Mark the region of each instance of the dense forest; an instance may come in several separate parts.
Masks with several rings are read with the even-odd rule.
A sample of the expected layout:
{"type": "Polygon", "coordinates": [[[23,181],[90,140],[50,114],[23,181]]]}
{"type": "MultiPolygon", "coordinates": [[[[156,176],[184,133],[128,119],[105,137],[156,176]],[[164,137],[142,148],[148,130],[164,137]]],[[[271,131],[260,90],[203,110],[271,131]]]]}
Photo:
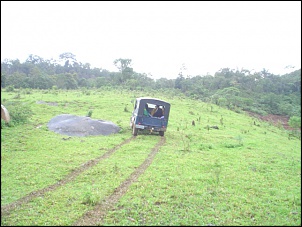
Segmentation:
{"type": "Polygon", "coordinates": [[[269,114],[284,115],[291,117],[301,117],[301,69],[292,72],[284,75],[274,75],[270,73],[265,69],[260,72],[252,72],[246,69],[236,70],[227,68],[223,68],[213,75],[184,76],[181,69],[176,79],[171,79],[163,78],[154,80],[146,74],[137,73],[131,66],[131,59],[117,59],[113,61],[118,70],[113,72],[100,68],[91,68],[91,64],[78,62],[75,55],[71,53],[64,53],[59,56],[59,60],[47,60],[35,55],[30,55],[23,64],[18,59],[12,60],[5,59],[1,64],[1,89],[15,89],[13,88],[30,89],[83,89],[108,87],[123,87],[131,90],[136,89],[151,89],[159,92],[163,90],[171,90],[171,92],[180,93],[188,97],[223,106],[235,111],[240,110],[249,111],[263,115],[269,114]]]}

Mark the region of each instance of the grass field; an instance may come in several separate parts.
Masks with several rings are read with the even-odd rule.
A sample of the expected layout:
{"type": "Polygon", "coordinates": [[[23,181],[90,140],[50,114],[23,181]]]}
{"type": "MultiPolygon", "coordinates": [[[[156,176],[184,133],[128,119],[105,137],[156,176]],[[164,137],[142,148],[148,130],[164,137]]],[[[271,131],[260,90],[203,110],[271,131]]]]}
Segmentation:
{"type": "Polygon", "coordinates": [[[17,90],[13,92],[1,91],[1,102],[10,112],[10,107],[17,106],[21,111],[30,109],[32,113],[27,123],[4,126],[1,130],[1,225],[140,225],[274,225],[301,226],[301,141],[294,137],[289,137],[288,131],[244,114],[231,111],[215,105],[189,99],[179,95],[167,92],[157,96],[149,92],[103,89],[89,91],[17,90]],[[137,137],[132,136],[129,122],[133,105],[131,101],[140,96],[150,96],[162,99],[171,103],[170,118],[165,136],[139,132],[137,137]],[[85,117],[90,110],[91,118],[112,121],[122,129],[119,133],[106,136],[69,137],[48,130],[47,123],[54,117],[61,114],[72,114],[85,117]],[[194,119],[195,126],[191,125],[194,119]]]}

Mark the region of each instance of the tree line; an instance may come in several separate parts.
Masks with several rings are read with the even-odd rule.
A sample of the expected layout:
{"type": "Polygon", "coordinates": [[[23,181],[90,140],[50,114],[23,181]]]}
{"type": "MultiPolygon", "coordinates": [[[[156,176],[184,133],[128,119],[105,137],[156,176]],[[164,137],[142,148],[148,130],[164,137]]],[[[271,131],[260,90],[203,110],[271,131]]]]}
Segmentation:
{"type": "Polygon", "coordinates": [[[292,72],[284,75],[275,75],[270,73],[265,69],[259,72],[252,72],[246,69],[236,70],[228,68],[222,68],[213,75],[198,75],[196,76],[186,75],[180,70],[176,79],[161,78],[156,80],[144,73],[137,73],[131,66],[131,59],[117,59],[113,61],[118,70],[117,72],[111,72],[105,69],[92,67],[89,63],[82,63],[76,60],[76,56],[69,52],[60,54],[58,60],[51,59],[46,60],[36,55],[31,55],[22,63],[18,59],[12,60],[6,59],[1,62],[1,88],[20,88],[43,89],[71,89],[113,87],[118,86],[132,90],[138,89],[142,90],[147,89],[160,91],[163,90],[173,90],[173,92],[180,93],[188,97],[211,103],[237,111],[242,110],[249,111],[263,115],[272,114],[301,117],[301,69],[292,72]]]}

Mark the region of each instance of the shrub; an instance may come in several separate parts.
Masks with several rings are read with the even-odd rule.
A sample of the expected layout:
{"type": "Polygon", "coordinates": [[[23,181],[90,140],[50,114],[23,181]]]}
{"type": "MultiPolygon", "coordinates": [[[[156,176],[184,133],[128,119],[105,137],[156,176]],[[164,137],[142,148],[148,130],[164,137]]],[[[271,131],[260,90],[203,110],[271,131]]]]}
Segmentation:
{"type": "Polygon", "coordinates": [[[301,117],[293,116],[289,119],[288,123],[290,126],[291,127],[296,129],[301,128],[301,117]]]}
{"type": "Polygon", "coordinates": [[[26,123],[29,119],[30,117],[33,113],[30,106],[24,103],[19,102],[15,102],[15,103],[8,104],[6,108],[8,109],[11,120],[10,124],[12,125],[22,123],[26,123]]]}
{"type": "Polygon", "coordinates": [[[90,110],[89,110],[87,114],[87,117],[91,117],[92,116],[92,112],[94,111],[90,110]]]}
{"type": "Polygon", "coordinates": [[[128,107],[127,109],[127,104],[124,108],[124,112],[129,112],[128,107]]]}
{"type": "Polygon", "coordinates": [[[7,92],[13,92],[14,90],[14,86],[13,85],[9,85],[6,89],[7,92]]]}

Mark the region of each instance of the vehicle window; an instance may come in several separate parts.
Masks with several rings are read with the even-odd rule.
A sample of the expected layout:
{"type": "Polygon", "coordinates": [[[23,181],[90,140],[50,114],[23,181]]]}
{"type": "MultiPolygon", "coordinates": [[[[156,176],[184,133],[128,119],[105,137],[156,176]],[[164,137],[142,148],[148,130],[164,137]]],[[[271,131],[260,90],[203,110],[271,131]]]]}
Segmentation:
{"type": "Polygon", "coordinates": [[[156,105],[151,103],[152,104],[147,105],[150,106],[148,107],[154,109],[156,105]]]}
{"type": "Polygon", "coordinates": [[[162,105],[154,105],[154,107],[153,107],[151,112],[151,116],[160,118],[164,116],[165,107],[162,105]]]}

